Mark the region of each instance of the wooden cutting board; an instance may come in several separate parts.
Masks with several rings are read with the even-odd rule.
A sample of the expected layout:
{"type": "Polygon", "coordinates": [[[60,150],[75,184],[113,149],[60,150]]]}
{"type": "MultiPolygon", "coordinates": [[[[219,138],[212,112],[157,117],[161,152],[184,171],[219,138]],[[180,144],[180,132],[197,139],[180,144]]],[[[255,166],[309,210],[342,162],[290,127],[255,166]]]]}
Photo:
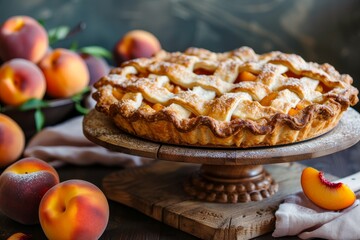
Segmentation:
{"type": "Polygon", "coordinates": [[[275,224],[275,219],[274,214],[282,200],[288,195],[301,190],[300,181],[300,176],[304,166],[296,163],[286,163],[265,165],[265,167],[279,184],[279,191],[271,197],[262,201],[254,202],[230,204],[210,203],[193,200],[184,192],[182,186],[184,181],[193,173],[199,170],[199,164],[181,163],[162,161],[160,160],[151,165],[137,168],[122,170],[111,174],[104,178],[103,183],[104,190],[108,198],[136,209],[141,212],[157,220],[202,239],[249,239],[273,231],[275,224]]]}

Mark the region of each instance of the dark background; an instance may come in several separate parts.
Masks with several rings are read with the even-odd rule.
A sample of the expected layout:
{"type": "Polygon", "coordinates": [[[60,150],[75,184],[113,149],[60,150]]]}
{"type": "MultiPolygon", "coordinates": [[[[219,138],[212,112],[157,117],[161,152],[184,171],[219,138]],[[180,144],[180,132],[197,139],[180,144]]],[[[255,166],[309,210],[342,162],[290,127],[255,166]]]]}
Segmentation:
{"type": "Polygon", "coordinates": [[[354,0],[303,0],[299,1],[277,0],[272,1],[264,0],[248,0],[244,1],[234,0],[221,1],[217,0],[104,0],[14,0],[10,1],[0,0],[0,18],[1,22],[14,15],[29,15],[37,19],[44,20],[47,30],[61,25],[74,26],[82,21],[86,23],[87,27],[84,31],[63,42],[58,42],[58,46],[69,47],[74,40],[81,46],[98,45],[111,50],[125,32],[135,29],[141,29],[149,31],[158,37],[164,49],[170,51],[181,51],[191,46],[201,47],[216,51],[227,51],[243,46],[252,47],[258,54],[274,50],[299,54],[307,61],[332,64],[341,73],[348,73],[354,78],[355,86],[360,87],[360,27],[360,1],[354,0]]]}

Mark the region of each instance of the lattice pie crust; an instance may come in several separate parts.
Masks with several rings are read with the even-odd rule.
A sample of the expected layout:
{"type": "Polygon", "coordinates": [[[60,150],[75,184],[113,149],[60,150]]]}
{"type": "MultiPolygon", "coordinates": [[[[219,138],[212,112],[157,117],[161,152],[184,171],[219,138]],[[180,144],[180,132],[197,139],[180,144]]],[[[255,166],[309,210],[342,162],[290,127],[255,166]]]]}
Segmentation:
{"type": "Polygon", "coordinates": [[[258,55],[251,48],[243,47],[226,53],[215,53],[204,49],[190,48],[183,53],[177,52],[171,53],[162,51],[152,58],[147,59],[143,58],[125,62],[121,67],[113,69],[109,75],[102,78],[94,85],[97,89],[93,96],[97,102],[96,109],[112,118],[115,124],[121,129],[134,135],[162,143],[200,146],[239,147],[270,146],[297,142],[318,136],[334,128],[338,123],[344,111],[350,106],[358,102],[358,90],[351,85],[353,80],[349,75],[338,73],[332,65],[307,62],[298,55],[274,52],[258,55]]]}

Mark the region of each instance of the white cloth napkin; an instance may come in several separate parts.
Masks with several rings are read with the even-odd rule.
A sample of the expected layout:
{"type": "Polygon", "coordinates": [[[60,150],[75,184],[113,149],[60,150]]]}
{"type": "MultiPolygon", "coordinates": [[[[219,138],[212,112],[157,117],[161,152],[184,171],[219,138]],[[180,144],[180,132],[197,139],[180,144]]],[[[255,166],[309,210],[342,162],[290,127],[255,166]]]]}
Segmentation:
{"type": "Polygon", "coordinates": [[[276,224],[275,229],[272,235],[273,237],[294,236],[296,235],[302,239],[316,238],[331,239],[360,239],[360,202],[358,198],[353,205],[341,211],[329,211],[318,207],[314,204],[305,196],[303,192],[298,192],[298,193],[288,196],[285,200],[279,207],[275,214],[276,220],[276,224]]]}
{"type": "Polygon", "coordinates": [[[128,167],[137,166],[148,163],[153,160],[152,159],[135,156],[108,150],[91,142],[83,135],[82,128],[82,124],[83,116],[78,116],[58,125],[45,128],[32,138],[27,145],[24,151],[24,157],[36,157],[48,162],[54,166],[58,166],[67,163],[82,165],[94,164],[113,165],[128,167]]]}

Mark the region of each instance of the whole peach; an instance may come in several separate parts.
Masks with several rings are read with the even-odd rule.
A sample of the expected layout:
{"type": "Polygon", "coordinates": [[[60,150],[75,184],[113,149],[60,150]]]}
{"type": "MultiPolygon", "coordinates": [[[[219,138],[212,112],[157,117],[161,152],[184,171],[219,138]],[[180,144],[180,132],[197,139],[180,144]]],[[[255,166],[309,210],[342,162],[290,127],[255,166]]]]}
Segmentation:
{"type": "Polygon", "coordinates": [[[26,16],[14,16],[5,21],[0,28],[0,58],[6,61],[15,58],[23,58],[31,61],[36,63],[44,56],[49,45],[48,41],[48,37],[45,29],[34,19],[30,17],[26,16]]]}
{"type": "Polygon", "coordinates": [[[81,239],[85,239],[89,240],[94,239],[99,239],[107,226],[109,215],[109,208],[107,200],[102,191],[92,183],[81,180],[75,179],[62,182],[52,188],[46,193],[41,201],[39,209],[39,217],[41,226],[47,238],[54,240],[81,239]]]}
{"type": "Polygon", "coordinates": [[[90,79],[89,84],[91,86],[102,77],[108,74],[110,70],[110,68],[107,62],[102,58],[97,57],[87,54],[82,53],[80,55],[85,62],[88,68],[89,72],[90,79]]]}
{"type": "Polygon", "coordinates": [[[0,100],[7,105],[16,106],[20,105],[32,98],[41,99],[43,98],[46,90],[46,82],[43,74],[41,70],[33,63],[27,60],[17,58],[4,63],[0,68],[0,100]]]}
{"type": "MultiPolygon", "coordinates": [[[[5,115],[0,113],[0,167],[5,167],[17,160],[21,155],[23,151],[25,143],[25,136],[23,131],[17,123],[9,117],[5,115]]],[[[1,198],[4,196],[0,194],[1,198]]]]}
{"type": "Polygon", "coordinates": [[[57,48],[50,52],[40,61],[39,65],[45,76],[47,87],[46,93],[50,96],[54,98],[66,98],[78,93],[82,90],[88,85],[89,81],[89,72],[85,63],[83,59],[76,53],[70,50],[65,49],[61,48],[57,48]]]}
{"type": "Polygon", "coordinates": [[[159,41],[152,33],[142,30],[132,30],[134,31],[127,32],[115,45],[113,52],[114,58],[117,64],[119,65],[123,62],[129,60],[137,58],[146,57],[144,58],[150,57],[161,50],[161,45],[159,41]]]}
{"type": "Polygon", "coordinates": [[[24,158],[7,167],[0,176],[0,209],[5,215],[14,220],[23,224],[35,224],[39,222],[38,214],[40,202],[43,196],[50,188],[59,183],[59,176],[55,169],[46,162],[36,158],[24,158]]]}
{"type": "Polygon", "coordinates": [[[9,240],[29,240],[33,239],[31,235],[27,235],[27,234],[20,232],[18,232],[11,235],[11,236],[6,239],[9,240]]]}

